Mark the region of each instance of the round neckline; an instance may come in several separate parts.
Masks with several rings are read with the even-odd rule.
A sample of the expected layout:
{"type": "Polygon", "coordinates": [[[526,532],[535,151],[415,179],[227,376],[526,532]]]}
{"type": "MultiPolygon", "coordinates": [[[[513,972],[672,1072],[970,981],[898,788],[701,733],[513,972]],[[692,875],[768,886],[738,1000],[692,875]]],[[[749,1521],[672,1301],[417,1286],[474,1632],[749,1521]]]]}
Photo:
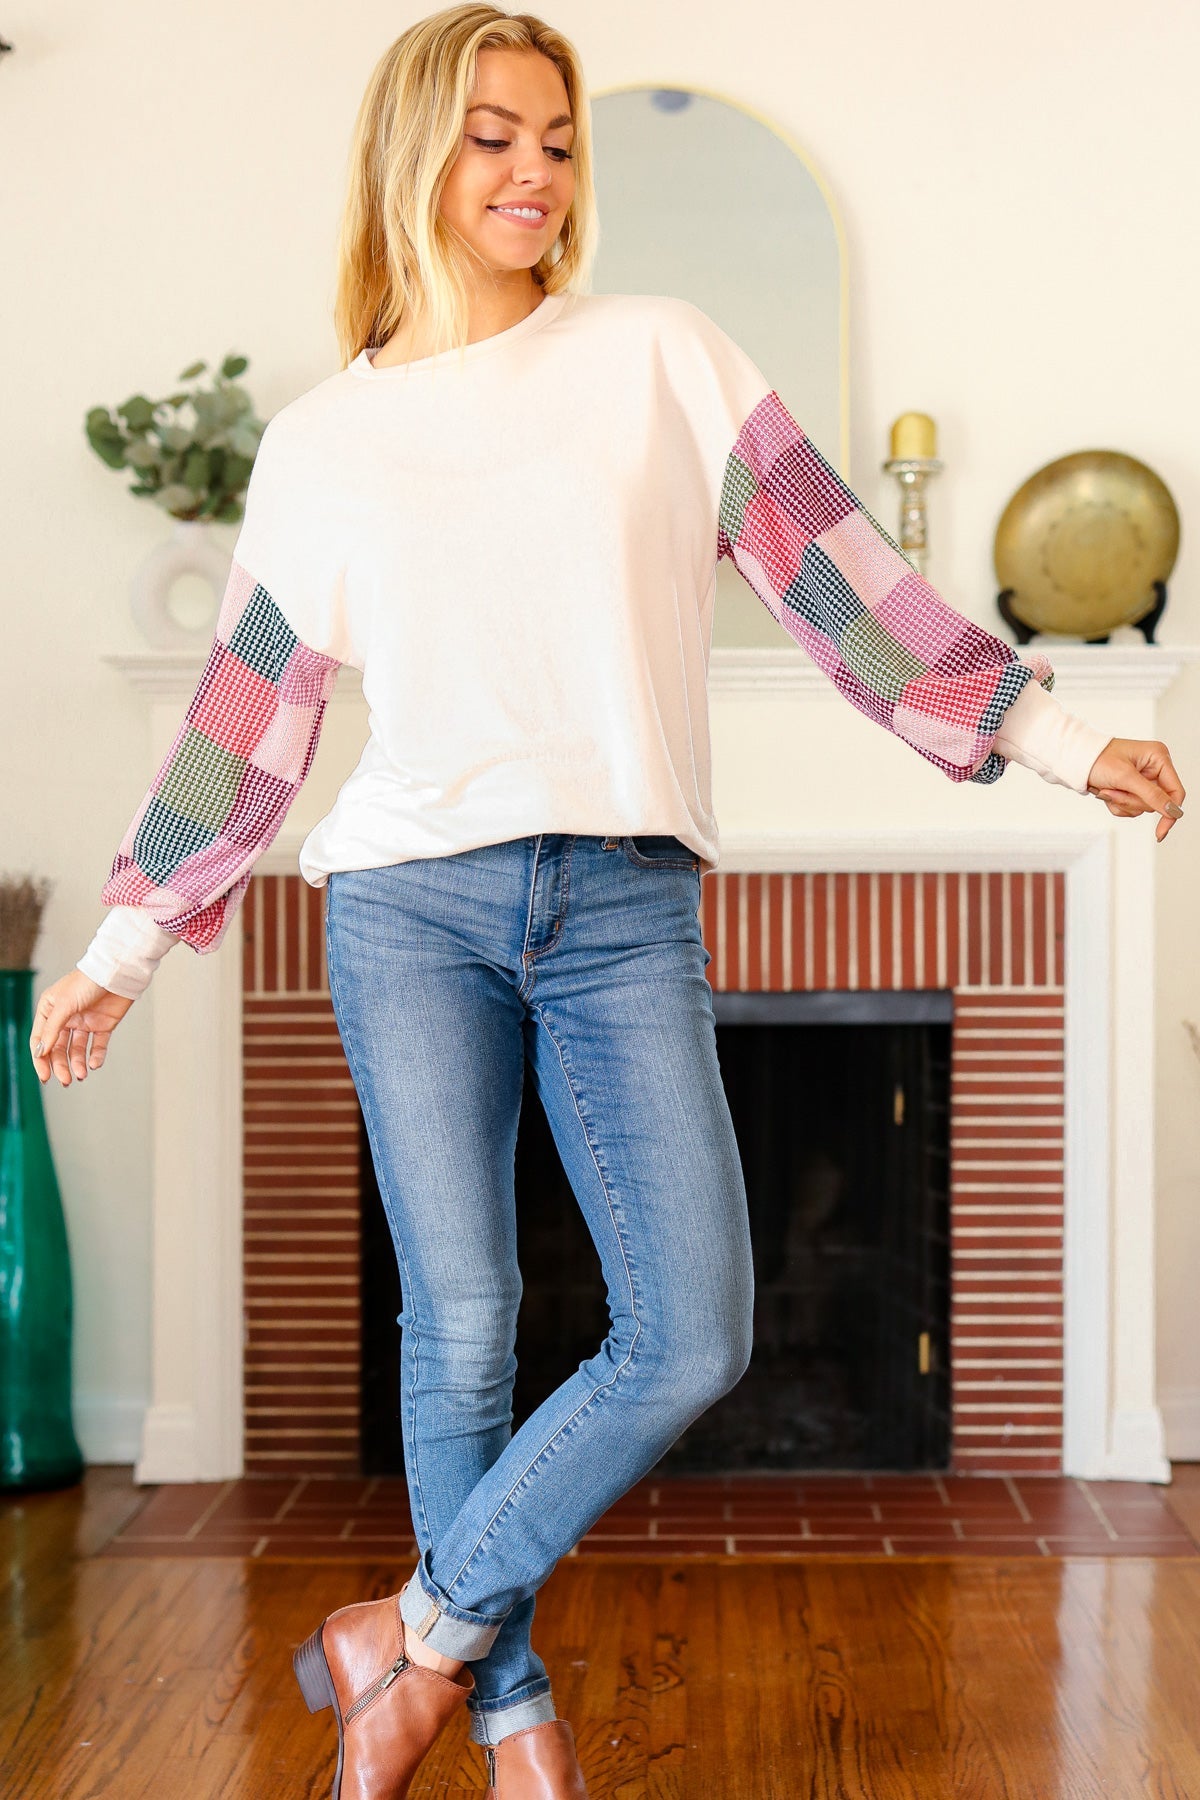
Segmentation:
{"type": "Polygon", "coordinates": [[[467,344],[461,351],[451,350],[380,368],[373,363],[366,346],[348,366],[348,371],[371,381],[381,381],[395,377],[403,377],[432,367],[437,363],[457,368],[460,357],[465,361],[473,361],[528,335],[558,315],[570,296],[568,292],[563,291],[553,294],[546,294],[536,307],[510,327],[467,344]]]}

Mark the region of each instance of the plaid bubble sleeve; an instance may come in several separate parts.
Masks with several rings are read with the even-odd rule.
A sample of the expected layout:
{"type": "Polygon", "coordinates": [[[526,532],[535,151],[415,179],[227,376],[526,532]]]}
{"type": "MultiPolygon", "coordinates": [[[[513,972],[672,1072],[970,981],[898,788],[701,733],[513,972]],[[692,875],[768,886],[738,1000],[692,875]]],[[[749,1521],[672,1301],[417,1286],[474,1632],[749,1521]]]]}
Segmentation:
{"type": "Polygon", "coordinates": [[[1022,663],[1015,649],[950,608],[841,479],[772,390],[760,399],[743,423],[725,466],[719,509],[718,558],[728,556],[774,616],[855,707],[909,744],[952,779],[993,783],[1008,765],[993,745],[1006,711],[1032,679],[1049,693],[1055,673],[1041,652],[1022,663]]]}
{"type": "Polygon", "coordinates": [[[173,743],[121,841],[101,896],[107,906],[139,906],[164,929],[202,953],[218,947],[248,887],[254,862],[269,847],[310,768],[340,663],[300,642],[272,594],[235,560],[227,583],[207,661],[173,743]]]}

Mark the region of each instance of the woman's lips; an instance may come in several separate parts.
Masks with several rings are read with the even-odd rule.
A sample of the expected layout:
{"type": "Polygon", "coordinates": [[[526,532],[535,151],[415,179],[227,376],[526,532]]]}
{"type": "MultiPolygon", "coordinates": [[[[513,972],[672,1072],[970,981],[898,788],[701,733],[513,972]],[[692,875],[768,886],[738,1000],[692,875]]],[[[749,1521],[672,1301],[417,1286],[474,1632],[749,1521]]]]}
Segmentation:
{"type": "Polygon", "coordinates": [[[541,215],[535,219],[526,218],[520,215],[508,212],[498,207],[488,207],[488,210],[497,216],[529,229],[538,229],[544,226],[547,215],[541,215]]]}

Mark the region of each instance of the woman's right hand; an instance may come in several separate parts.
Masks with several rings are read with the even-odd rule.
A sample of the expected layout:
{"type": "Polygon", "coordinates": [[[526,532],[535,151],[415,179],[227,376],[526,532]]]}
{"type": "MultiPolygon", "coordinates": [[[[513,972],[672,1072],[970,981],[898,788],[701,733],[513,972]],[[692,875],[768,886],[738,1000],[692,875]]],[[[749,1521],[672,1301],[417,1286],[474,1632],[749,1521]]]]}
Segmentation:
{"type": "Polygon", "coordinates": [[[63,1087],[69,1086],[73,1077],[81,1081],[104,1063],[111,1033],[135,1001],[112,993],[76,969],[42,991],[35,1006],[29,1049],[40,1081],[45,1085],[53,1071],[63,1087]]]}

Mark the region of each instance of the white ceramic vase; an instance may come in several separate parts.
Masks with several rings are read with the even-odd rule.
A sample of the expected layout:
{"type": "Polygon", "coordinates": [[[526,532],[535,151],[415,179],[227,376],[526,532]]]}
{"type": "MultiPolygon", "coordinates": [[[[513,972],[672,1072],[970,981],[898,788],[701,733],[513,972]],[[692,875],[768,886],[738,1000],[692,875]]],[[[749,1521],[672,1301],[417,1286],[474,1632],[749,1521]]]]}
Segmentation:
{"type": "Polygon", "coordinates": [[[135,572],[131,585],[130,602],[134,620],[151,647],[164,650],[200,650],[208,648],[231,568],[231,556],[214,539],[210,522],[203,520],[174,520],[170,537],[154,547],[135,572]],[[184,618],[172,606],[172,591],[182,577],[200,577],[212,591],[211,607],[198,613],[193,606],[184,618]]]}

